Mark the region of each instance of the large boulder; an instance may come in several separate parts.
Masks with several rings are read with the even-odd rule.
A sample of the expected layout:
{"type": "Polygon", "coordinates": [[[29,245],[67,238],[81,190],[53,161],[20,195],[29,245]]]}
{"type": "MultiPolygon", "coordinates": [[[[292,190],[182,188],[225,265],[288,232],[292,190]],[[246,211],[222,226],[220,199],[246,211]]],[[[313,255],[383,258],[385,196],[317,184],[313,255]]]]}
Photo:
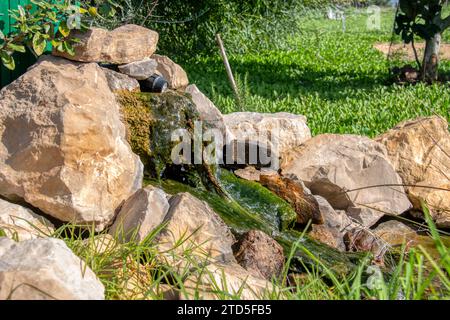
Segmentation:
{"type": "Polygon", "coordinates": [[[265,146],[284,160],[286,153],[291,149],[299,146],[311,138],[311,133],[308,127],[304,116],[287,113],[276,113],[272,114],[266,113],[244,112],[238,112],[225,115],[224,118],[225,124],[231,135],[235,139],[239,141],[251,141],[257,143],[258,145],[265,146]]]}
{"type": "Polygon", "coordinates": [[[109,88],[103,70],[96,64],[79,64],[53,57],[46,57],[34,66],[24,75],[0,92],[0,195],[13,200],[23,200],[46,213],[60,220],[86,225],[95,224],[97,230],[101,230],[107,225],[111,223],[120,204],[142,186],[143,168],[140,158],[133,153],[126,139],[125,127],[121,120],[120,110],[114,95],[109,88]]]}
{"type": "Polygon", "coordinates": [[[31,210],[19,205],[0,199],[0,230],[4,231],[8,237],[18,241],[27,240],[47,236],[54,232],[54,227],[51,222],[35,213],[31,210]]]}
{"type": "Polygon", "coordinates": [[[36,239],[15,243],[5,238],[0,241],[0,300],[10,299],[17,300],[104,300],[104,287],[89,267],[85,266],[84,262],[74,255],[62,240],[47,238],[36,239]]]}
{"type": "Polygon", "coordinates": [[[450,134],[447,121],[441,117],[433,116],[403,122],[375,139],[385,145],[390,159],[398,173],[402,178],[404,183],[408,185],[406,189],[415,208],[421,210],[421,200],[428,204],[431,214],[439,227],[450,227],[450,182],[450,134]],[[441,190],[431,188],[441,188],[441,190]]]}
{"type": "Polygon", "coordinates": [[[150,186],[139,190],[124,203],[113,225],[109,231],[110,234],[115,236],[122,241],[126,242],[131,240],[140,242],[162,223],[169,209],[168,195],[165,192],[157,188],[150,186]]]}
{"type": "Polygon", "coordinates": [[[297,178],[303,181],[313,194],[323,196],[335,209],[344,210],[364,226],[368,227],[373,225],[386,213],[398,215],[410,209],[411,205],[405,193],[401,179],[394,169],[388,158],[385,147],[381,144],[364,137],[353,135],[344,135],[326,134],[314,137],[303,145],[292,152],[289,156],[291,160],[282,166],[283,174],[297,178]]]}
{"type": "Polygon", "coordinates": [[[184,289],[181,294],[181,299],[219,300],[228,299],[252,300],[265,299],[273,293],[279,293],[279,290],[275,287],[270,282],[259,277],[256,277],[236,263],[224,264],[217,263],[215,264],[210,264],[200,271],[188,277],[184,283],[184,289]],[[227,295],[223,296],[225,291],[227,295]]]}
{"type": "Polygon", "coordinates": [[[251,230],[244,234],[235,245],[235,257],[239,264],[254,275],[270,281],[279,277],[283,270],[285,260],[283,248],[273,239],[262,231],[256,230],[251,230]]]}
{"type": "Polygon", "coordinates": [[[199,263],[203,259],[226,263],[236,261],[233,255],[232,246],[235,240],[229,228],[214,211],[210,208],[206,202],[201,201],[188,193],[181,193],[172,197],[169,202],[170,208],[164,220],[165,225],[164,229],[157,238],[158,246],[161,252],[170,252],[170,255],[178,255],[180,258],[187,251],[199,257],[199,263]]]}
{"type": "Polygon", "coordinates": [[[85,32],[79,31],[73,31],[71,37],[80,40],[74,46],[75,56],[65,52],[61,52],[56,49],[53,50],[53,55],[60,56],[72,60],[82,62],[104,62],[114,64],[124,64],[142,60],[149,57],[155,52],[159,38],[158,33],[140,26],[129,24],[131,25],[125,25],[111,31],[99,28],[92,28],[85,32]]]}
{"type": "Polygon", "coordinates": [[[175,90],[184,88],[188,86],[189,82],[187,74],[182,67],[174,62],[169,58],[165,56],[154,54],[151,58],[155,60],[157,63],[156,73],[164,77],[168,82],[169,88],[175,90]]]}

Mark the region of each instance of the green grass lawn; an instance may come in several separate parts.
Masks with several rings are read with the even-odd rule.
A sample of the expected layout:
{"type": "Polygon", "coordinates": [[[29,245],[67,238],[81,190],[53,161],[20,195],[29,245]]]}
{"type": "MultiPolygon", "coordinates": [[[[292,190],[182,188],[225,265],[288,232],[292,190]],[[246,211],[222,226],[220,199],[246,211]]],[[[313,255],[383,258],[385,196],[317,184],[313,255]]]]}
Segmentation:
{"type": "MultiPolygon", "coordinates": [[[[322,11],[290,11],[280,17],[263,19],[254,17],[237,20],[223,36],[229,54],[230,62],[240,87],[243,98],[242,109],[246,111],[269,112],[288,112],[306,115],[313,134],[328,133],[348,133],[375,136],[394,126],[400,121],[424,115],[440,114],[450,120],[450,89],[448,84],[404,86],[392,85],[389,81],[389,64],[386,58],[372,47],[375,42],[389,42],[392,37],[394,9],[383,9],[381,20],[381,30],[369,31],[366,26],[367,12],[352,10],[347,13],[345,33],[340,21],[324,19],[322,11]]],[[[196,83],[203,92],[208,95],[223,113],[240,111],[234,100],[219,53],[211,56],[199,56],[188,61],[178,61],[186,68],[192,83],[196,83]]],[[[443,62],[441,66],[442,72],[450,72],[450,62],[443,62]]],[[[450,38],[448,33],[443,36],[447,42],[450,38]]]]}

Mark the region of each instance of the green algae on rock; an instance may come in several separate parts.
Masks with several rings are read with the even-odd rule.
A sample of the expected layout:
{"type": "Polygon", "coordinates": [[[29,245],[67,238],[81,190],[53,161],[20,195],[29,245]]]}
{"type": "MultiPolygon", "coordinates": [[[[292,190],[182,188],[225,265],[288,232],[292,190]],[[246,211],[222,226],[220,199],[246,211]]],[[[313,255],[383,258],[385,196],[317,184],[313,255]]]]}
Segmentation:
{"type": "Polygon", "coordinates": [[[361,259],[360,255],[342,253],[326,245],[316,241],[294,230],[281,230],[280,218],[278,209],[283,200],[269,191],[260,191],[265,188],[257,184],[251,185],[240,179],[234,179],[231,172],[221,170],[218,174],[218,181],[230,196],[226,197],[172,180],[150,180],[145,182],[161,188],[169,194],[175,194],[183,192],[188,192],[200,199],[207,202],[214,211],[219,214],[226,224],[231,227],[234,233],[240,235],[247,231],[254,229],[260,230],[270,235],[282,245],[286,254],[289,254],[293,247],[297,246],[291,265],[292,271],[298,271],[305,266],[313,268],[317,266],[317,262],[309,253],[313,253],[315,258],[320,259],[324,266],[341,275],[348,274],[357,268],[355,262],[361,259]]]}

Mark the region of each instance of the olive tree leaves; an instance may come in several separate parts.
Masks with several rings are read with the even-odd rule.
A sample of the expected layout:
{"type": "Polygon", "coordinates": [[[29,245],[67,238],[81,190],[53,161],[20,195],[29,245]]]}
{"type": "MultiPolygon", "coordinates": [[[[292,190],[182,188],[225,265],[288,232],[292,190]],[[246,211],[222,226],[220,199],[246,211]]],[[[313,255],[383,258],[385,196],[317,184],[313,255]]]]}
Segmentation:
{"type": "MultiPolygon", "coordinates": [[[[73,45],[79,40],[71,36],[72,30],[85,30],[89,27],[82,23],[99,15],[97,7],[89,6],[74,6],[70,0],[65,0],[52,3],[42,0],[31,0],[31,4],[24,7],[19,5],[17,9],[9,11],[9,15],[15,22],[12,26],[12,32],[6,35],[0,31],[0,56],[2,64],[7,68],[11,70],[15,69],[14,53],[19,52],[26,52],[27,48],[37,56],[42,55],[50,44],[57,50],[62,52],[66,52],[73,56],[75,53],[73,45]]],[[[111,0],[102,0],[97,2],[101,3],[102,12],[109,15],[114,13],[114,2],[111,0]],[[111,7],[111,12],[106,9],[111,7]]]]}

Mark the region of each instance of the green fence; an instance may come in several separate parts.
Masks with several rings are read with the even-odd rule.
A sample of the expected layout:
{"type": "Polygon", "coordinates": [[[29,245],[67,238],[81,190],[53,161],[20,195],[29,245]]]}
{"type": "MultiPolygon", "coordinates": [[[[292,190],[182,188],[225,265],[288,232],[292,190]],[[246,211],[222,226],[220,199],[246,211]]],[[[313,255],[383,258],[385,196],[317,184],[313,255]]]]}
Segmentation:
{"type": "MultiPolygon", "coordinates": [[[[10,83],[16,79],[26,71],[28,67],[32,65],[36,60],[34,56],[31,52],[25,53],[16,53],[14,57],[16,62],[16,68],[13,72],[2,66],[1,65],[0,80],[0,86],[2,87],[10,83]]],[[[25,6],[30,4],[30,0],[0,0],[0,29],[6,34],[10,33],[14,22],[9,16],[9,10],[17,9],[19,5],[25,6]]]]}

